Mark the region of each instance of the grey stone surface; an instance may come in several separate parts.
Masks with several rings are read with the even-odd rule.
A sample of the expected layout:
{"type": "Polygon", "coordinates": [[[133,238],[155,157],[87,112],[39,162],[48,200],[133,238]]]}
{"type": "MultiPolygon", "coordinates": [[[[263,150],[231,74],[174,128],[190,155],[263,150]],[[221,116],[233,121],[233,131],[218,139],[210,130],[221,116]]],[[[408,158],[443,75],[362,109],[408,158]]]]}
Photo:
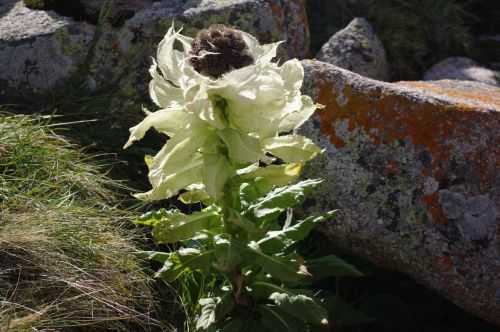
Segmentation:
{"type": "Polygon", "coordinates": [[[22,1],[8,1],[4,6],[4,12],[0,18],[0,95],[27,95],[44,92],[62,84],[76,72],[85,59],[94,33],[95,28],[89,24],[76,22],[62,17],[51,11],[32,10],[25,7],[22,1]]]}
{"type": "Polygon", "coordinates": [[[424,75],[424,80],[428,81],[433,80],[438,80],[449,79],[454,80],[475,81],[496,86],[500,86],[500,72],[489,69],[482,66],[473,60],[465,57],[452,57],[444,60],[431,67],[424,75]]]}
{"type": "Polygon", "coordinates": [[[315,196],[309,212],[339,209],[338,217],[321,229],[332,241],[344,249],[369,259],[375,263],[407,274],[472,313],[500,326],[500,212],[500,88],[476,82],[452,81],[385,83],[369,79],[326,63],[305,60],[304,91],[326,107],[306,123],[301,131],[325,149],[325,153],[311,162],[305,173],[305,177],[322,177],[326,180],[315,196]]]}
{"type": "Polygon", "coordinates": [[[151,6],[154,0],[115,0],[111,1],[103,0],[80,0],[87,18],[93,21],[97,21],[101,12],[101,8],[105,7],[107,17],[106,19],[115,26],[121,26],[128,18],[132,17],[135,13],[151,6]]]}
{"type": "Polygon", "coordinates": [[[354,18],[346,28],[336,33],[324,44],[319,52],[316,56],[318,60],[332,64],[370,78],[381,80],[385,81],[389,79],[389,67],[383,45],[376,35],[373,28],[367,20],[363,18],[354,18]]]}

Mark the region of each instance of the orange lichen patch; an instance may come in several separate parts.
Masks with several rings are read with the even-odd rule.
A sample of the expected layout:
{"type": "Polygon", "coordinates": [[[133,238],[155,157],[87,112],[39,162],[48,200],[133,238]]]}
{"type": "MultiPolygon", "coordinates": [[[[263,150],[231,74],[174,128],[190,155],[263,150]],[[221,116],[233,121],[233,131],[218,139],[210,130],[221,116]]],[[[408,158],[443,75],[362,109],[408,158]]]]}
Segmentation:
{"type": "Polygon", "coordinates": [[[500,89],[490,86],[486,92],[478,89],[470,89],[466,90],[458,88],[444,87],[431,82],[399,82],[398,85],[406,86],[421,89],[435,94],[453,98],[466,104],[469,103],[480,103],[486,105],[484,106],[490,105],[500,110],[500,89]]]}
{"type": "MultiPolygon", "coordinates": [[[[330,139],[330,142],[336,146],[337,148],[341,148],[345,146],[345,142],[343,140],[336,136],[335,132],[334,123],[334,112],[324,109],[320,109],[317,114],[319,115],[320,119],[320,129],[322,133],[327,135],[330,139]]],[[[319,90],[321,95],[321,92],[326,90],[319,90]]],[[[322,98],[320,95],[320,101],[322,98]]]]}
{"type": "MultiPolygon", "coordinates": [[[[349,131],[362,129],[375,145],[390,144],[395,141],[410,140],[417,151],[427,150],[431,156],[430,169],[425,171],[427,176],[432,176],[438,181],[445,179],[450,174],[450,160],[453,155],[458,154],[466,158],[468,167],[478,171],[482,182],[486,187],[495,178],[500,162],[500,112],[485,112],[475,104],[455,104],[431,99],[432,95],[418,99],[409,97],[395,89],[389,89],[385,86],[369,89],[359,89],[346,84],[342,91],[334,91],[332,84],[324,79],[318,80],[318,102],[326,106],[319,114],[321,130],[338,149],[347,145],[336,133],[336,124],[347,121],[349,131]],[[486,146],[488,151],[488,158],[483,155],[486,146]],[[341,106],[336,100],[343,100],[341,106]],[[467,149],[461,150],[466,145],[467,149]]],[[[442,212],[437,196],[432,195],[422,198],[435,222],[442,224],[448,222],[442,212]]],[[[492,96],[490,101],[496,98],[492,96]]]]}
{"type": "Polygon", "coordinates": [[[496,161],[500,163],[500,134],[494,137],[492,133],[497,133],[500,122],[500,114],[495,114],[474,111],[474,107],[461,107],[457,105],[447,105],[436,103],[412,101],[405,96],[396,94],[392,91],[386,92],[382,89],[373,89],[367,92],[359,92],[346,85],[342,91],[333,91],[331,83],[320,80],[319,85],[318,102],[325,105],[325,109],[319,113],[322,133],[329,136],[332,143],[339,147],[344,146],[342,139],[336,135],[335,124],[341,120],[348,120],[348,130],[363,129],[366,134],[370,136],[375,144],[384,144],[409,138],[415,147],[424,148],[432,155],[432,164],[433,176],[440,178],[443,174],[442,165],[447,163],[454,147],[452,142],[471,142],[472,128],[479,126],[484,129],[486,139],[489,140],[490,153],[494,153],[496,161]],[[341,107],[337,102],[337,98],[341,93],[346,103],[341,107]]]}
{"type": "Polygon", "coordinates": [[[448,222],[448,220],[444,214],[444,213],[439,202],[439,196],[438,192],[436,192],[430,195],[426,195],[422,197],[422,202],[426,204],[428,207],[428,211],[432,217],[432,221],[437,224],[446,225],[448,222]]]}

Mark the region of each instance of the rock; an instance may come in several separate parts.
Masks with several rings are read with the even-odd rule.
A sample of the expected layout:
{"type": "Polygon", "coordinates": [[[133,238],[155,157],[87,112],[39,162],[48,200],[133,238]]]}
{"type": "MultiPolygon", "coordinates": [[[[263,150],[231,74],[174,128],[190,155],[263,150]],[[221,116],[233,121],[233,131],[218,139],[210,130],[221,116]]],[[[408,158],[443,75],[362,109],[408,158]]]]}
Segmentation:
{"type": "Polygon", "coordinates": [[[62,17],[51,11],[32,10],[25,7],[22,1],[8,1],[2,6],[4,13],[0,20],[0,96],[11,95],[27,95],[44,92],[61,85],[74,75],[85,60],[95,29],[92,25],[62,17]]]}
{"type": "Polygon", "coordinates": [[[351,21],[347,27],[333,35],[322,47],[320,51],[316,56],[318,60],[332,64],[370,78],[381,80],[389,80],[389,67],[384,48],[369,22],[363,18],[356,18],[351,21]]]}
{"type": "MultiPolygon", "coordinates": [[[[118,27],[122,25],[128,19],[134,16],[135,13],[146,8],[150,7],[154,0],[115,0],[108,3],[110,4],[107,19],[113,26],[118,27]]],[[[79,0],[85,13],[85,17],[93,22],[97,22],[102,7],[106,5],[107,0],[79,0]]]]}
{"type": "Polygon", "coordinates": [[[326,181],[316,194],[309,211],[339,209],[339,217],[321,229],[338,246],[369,259],[374,263],[406,273],[468,311],[500,326],[500,89],[479,82],[451,81],[385,83],[368,79],[326,63],[304,60],[306,76],[303,90],[325,106],[300,130],[325,149],[324,155],[314,160],[305,172],[307,177],[324,177],[326,181]]]}
{"type": "Polygon", "coordinates": [[[451,57],[440,62],[429,69],[424,75],[424,80],[427,81],[447,79],[455,80],[474,81],[492,85],[500,86],[500,73],[483,67],[471,59],[463,57],[451,57]]]}

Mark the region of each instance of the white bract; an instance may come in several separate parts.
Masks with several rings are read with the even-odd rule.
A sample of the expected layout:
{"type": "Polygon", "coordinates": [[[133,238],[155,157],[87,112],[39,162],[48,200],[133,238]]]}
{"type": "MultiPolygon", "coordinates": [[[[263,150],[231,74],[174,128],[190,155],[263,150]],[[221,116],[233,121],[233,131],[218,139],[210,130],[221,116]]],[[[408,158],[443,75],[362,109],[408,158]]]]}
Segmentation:
{"type": "Polygon", "coordinates": [[[281,66],[271,61],[276,55],[276,50],[280,43],[261,45],[252,35],[241,32],[254,60],[252,65],[230,71],[215,79],[196,72],[190,63],[192,38],[182,35],[172,27],[160,43],[156,59],[150,69],[152,79],[149,86],[151,99],[161,109],[155,112],[149,112],[143,121],[130,129],[130,137],[124,148],[142,138],[151,127],[169,136],[169,140],[149,164],[149,179],[153,187],[150,191],[136,195],[139,199],[154,200],[167,198],[177,194],[181,189],[202,188],[212,199],[220,199],[226,181],[240,169],[259,162],[270,163],[270,155],[280,158],[285,162],[302,163],[312,158],[321,151],[309,138],[294,134],[294,130],[303,124],[313,113],[317,107],[309,97],[301,94],[300,90],[304,75],[301,63],[296,59],[287,61],[281,66]]]}

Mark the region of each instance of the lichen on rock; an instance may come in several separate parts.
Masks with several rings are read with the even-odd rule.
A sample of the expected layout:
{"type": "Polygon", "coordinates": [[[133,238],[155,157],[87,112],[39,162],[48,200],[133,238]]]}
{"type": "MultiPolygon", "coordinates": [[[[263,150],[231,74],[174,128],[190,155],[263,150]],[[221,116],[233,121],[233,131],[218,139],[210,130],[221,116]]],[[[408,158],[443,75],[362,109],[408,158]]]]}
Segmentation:
{"type": "Polygon", "coordinates": [[[496,295],[500,286],[500,176],[500,89],[482,83],[455,81],[385,83],[371,80],[328,64],[315,61],[303,61],[306,73],[304,91],[326,107],[301,130],[325,149],[324,157],[308,168],[305,174],[322,174],[326,180],[311,209],[340,209],[339,219],[323,228],[323,232],[337,244],[374,262],[408,274],[420,282],[434,289],[458,305],[480,317],[500,325],[500,304],[496,295]]]}

